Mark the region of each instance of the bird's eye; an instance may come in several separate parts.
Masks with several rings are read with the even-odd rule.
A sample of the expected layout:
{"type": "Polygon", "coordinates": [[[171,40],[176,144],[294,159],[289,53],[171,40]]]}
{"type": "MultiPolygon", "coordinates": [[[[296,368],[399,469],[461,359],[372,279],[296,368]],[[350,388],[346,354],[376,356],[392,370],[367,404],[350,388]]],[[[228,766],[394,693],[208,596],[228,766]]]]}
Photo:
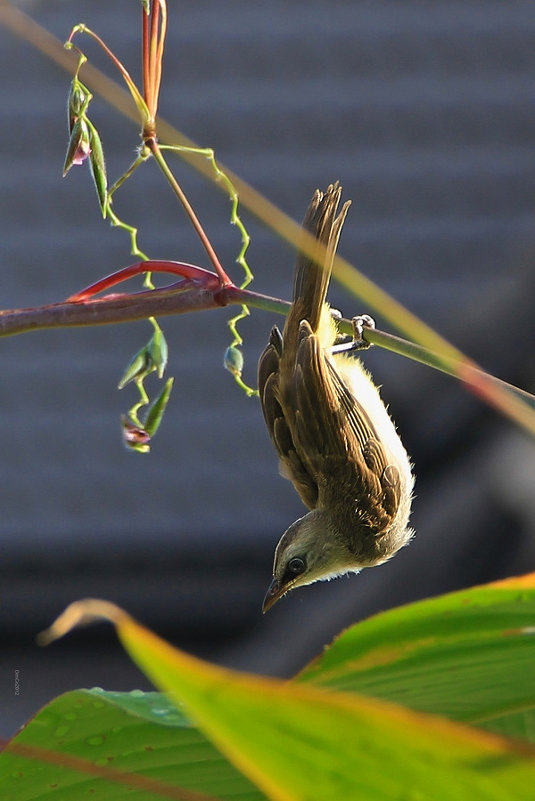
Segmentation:
{"type": "Polygon", "coordinates": [[[289,561],[288,565],[288,569],[293,575],[298,575],[304,572],[305,568],[305,560],[299,557],[294,557],[289,561]]]}

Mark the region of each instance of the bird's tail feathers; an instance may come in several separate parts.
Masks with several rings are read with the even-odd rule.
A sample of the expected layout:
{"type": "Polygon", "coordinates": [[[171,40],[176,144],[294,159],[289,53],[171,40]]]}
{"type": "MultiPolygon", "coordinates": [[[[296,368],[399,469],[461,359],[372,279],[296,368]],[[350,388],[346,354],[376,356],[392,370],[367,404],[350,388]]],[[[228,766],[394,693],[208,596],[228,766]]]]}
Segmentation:
{"type": "Polygon", "coordinates": [[[317,238],[318,244],[316,257],[312,258],[303,252],[298,253],[294,281],[293,304],[291,314],[297,329],[301,320],[307,319],[313,331],[317,331],[320,323],[321,312],[326,296],[331,274],[334,258],[342,227],[351,201],[345,202],[340,212],[336,217],[342,191],[341,185],[337,182],[330,185],[324,193],[316,190],[303,221],[303,228],[317,238]]]}

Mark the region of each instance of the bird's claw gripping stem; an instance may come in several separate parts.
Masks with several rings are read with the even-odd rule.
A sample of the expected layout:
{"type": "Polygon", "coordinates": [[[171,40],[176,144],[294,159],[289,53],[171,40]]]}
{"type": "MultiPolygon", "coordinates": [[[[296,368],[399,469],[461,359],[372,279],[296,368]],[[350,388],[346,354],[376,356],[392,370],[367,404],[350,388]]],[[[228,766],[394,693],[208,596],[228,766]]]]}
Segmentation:
{"type": "Polygon", "coordinates": [[[363,336],[364,328],[368,328],[375,329],[375,321],[369,314],[362,314],[352,318],[353,334],[353,340],[352,345],[355,350],[368,349],[371,345],[371,343],[365,340],[363,336]]]}
{"type": "Polygon", "coordinates": [[[330,354],[362,350],[369,348],[373,344],[365,340],[363,334],[364,328],[375,329],[375,321],[370,315],[362,314],[352,318],[353,335],[352,339],[340,342],[328,349],[330,354]]]}

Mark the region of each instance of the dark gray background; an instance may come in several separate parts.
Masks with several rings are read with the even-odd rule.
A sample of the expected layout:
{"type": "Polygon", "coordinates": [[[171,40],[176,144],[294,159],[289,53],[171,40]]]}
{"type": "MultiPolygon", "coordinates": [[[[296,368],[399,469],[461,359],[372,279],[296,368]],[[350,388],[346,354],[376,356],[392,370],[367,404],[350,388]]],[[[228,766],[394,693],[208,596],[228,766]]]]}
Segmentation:
{"type": "MultiPolygon", "coordinates": [[[[228,310],[163,320],[171,351],[170,370],[177,382],[164,423],[148,458],[127,453],[120,444],[119,417],[135,396],[114,388],[130,356],[150,335],[149,324],[36,333],[0,342],[1,384],[0,541],[1,733],[9,734],[53,695],[74,687],[98,684],[113,690],[148,686],[104,627],[80,632],[43,651],[33,638],[68,602],[86,595],[115,601],[179,645],[222,663],[271,674],[291,675],[347,624],[379,610],[413,599],[534,569],[533,443],[447,377],[377,349],[366,356],[416,465],[415,540],[388,565],[359,575],[295,592],[263,619],[259,608],[270,574],[273,548],[284,528],[304,511],[290,485],[280,478],[256,399],[246,399],[222,368],[228,310]],[[19,670],[20,695],[14,696],[14,670],[19,670]]],[[[533,391],[535,123],[535,19],[532,2],[397,2],[172,0],[161,113],[297,219],[301,219],[314,188],[338,178],[354,202],[340,242],[343,255],[492,372],[533,391]]],[[[0,29],[1,186],[0,247],[3,309],[56,301],[130,261],[128,238],[101,221],[85,167],[60,180],[66,144],[65,106],[69,77],[22,42],[0,29]]],[[[116,211],[141,227],[140,245],[153,256],[207,264],[202,250],[154,165],[148,164],[116,201],[116,211]]],[[[80,20],[99,31],[137,77],[139,56],[139,9],[133,0],[38,0],[20,5],[63,40],[80,20]]],[[[176,169],[224,263],[231,269],[240,241],[228,221],[229,204],[219,192],[178,161],[176,169]]],[[[293,260],[292,250],[244,213],[253,238],[249,256],[258,291],[289,297],[293,260]]],[[[101,132],[112,177],[127,166],[139,141],[134,127],[96,99],[91,114],[101,132]]],[[[255,381],[256,361],[275,319],[256,311],[243,326],[247,379],[255,381]]],[[[366,310],[335,286],[330,299],[348,316],[366,310]]],[[[96,64],[106,64],[90,42],[79,40],[96,64]]]]}

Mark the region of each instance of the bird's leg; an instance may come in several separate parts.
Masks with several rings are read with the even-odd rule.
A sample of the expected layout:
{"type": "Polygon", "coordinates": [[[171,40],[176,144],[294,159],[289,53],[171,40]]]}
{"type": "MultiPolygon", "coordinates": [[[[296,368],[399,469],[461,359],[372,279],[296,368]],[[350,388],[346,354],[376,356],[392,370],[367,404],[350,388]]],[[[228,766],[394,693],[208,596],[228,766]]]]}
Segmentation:
{"type": "Polygon", "coordinates": [[[371,343],[366,341],[363,336],[363,332],[364,328],[375,328],[375,321],[370,315],[365,314],[352,317],[353,335],[352,339],[338,343],[327,350],[331,354],[366,349],[370,347],[371,343]]]}

